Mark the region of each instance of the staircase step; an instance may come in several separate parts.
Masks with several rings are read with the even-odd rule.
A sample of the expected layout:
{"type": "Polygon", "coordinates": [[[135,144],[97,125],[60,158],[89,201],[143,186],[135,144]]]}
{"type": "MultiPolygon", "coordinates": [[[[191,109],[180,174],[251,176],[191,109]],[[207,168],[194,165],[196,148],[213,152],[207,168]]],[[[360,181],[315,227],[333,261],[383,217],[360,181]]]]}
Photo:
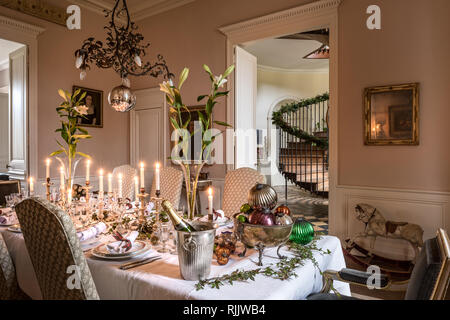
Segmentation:
{"type": "Polygon", "coordinates": [[[327,163],[327,158],[315,156],[309,157],[289,156],[285,156],[281,155],[279,159],[279,163],[282,164],[310,164],[315,165],[316,163],[318,164],[327,163]]]}
{"type": "Polygon", "coordinates": [[[322,165],[323,164],[315,165],[313,164],[312,166],[308,164],[306,165],[286,164],[284,166],[284,171],[289,172],[300,174],[321,173],[328,172],[327,168],[322,165]]]}
{"type": "Polygon", "coordinates": [[[321,150],[321,151],[325,149],[316,146],[312,146],[311,143],[307,142],[288,142],[288,143],[287,147],[290,148],[302,150],[321,150]]]}
{"type": "Polygon", "coordinates": [[[309,155],[315,156],[326,157],[328,151],[324,150],[308,150],[310,149],[304,150],[292,148],[283,148],[281,149],[280,150],[280,155],[294,155],[311,156],[309,155]]]}
{"type": "Polygon", "coordinates": [[[304,174],[298,174],[297,172],[296,177],[297,181],[303,182],[322,183],[328,181],[328,172],[324,172],[326,173],[322,173],[304,174]]]}

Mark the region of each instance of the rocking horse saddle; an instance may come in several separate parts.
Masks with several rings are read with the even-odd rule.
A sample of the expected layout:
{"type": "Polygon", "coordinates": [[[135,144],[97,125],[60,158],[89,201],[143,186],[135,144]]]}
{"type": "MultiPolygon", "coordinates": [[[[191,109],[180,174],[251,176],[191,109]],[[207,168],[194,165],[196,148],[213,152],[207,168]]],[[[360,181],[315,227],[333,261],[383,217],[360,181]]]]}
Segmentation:
{"type": "Polygon", "coordinates": [[[389,234],[390,233],[395,233],[398,227],[404,226],[408,224],[407,222],[399,222],[387,221],[385,224],[386,228],[386,232],[389,234]]]}

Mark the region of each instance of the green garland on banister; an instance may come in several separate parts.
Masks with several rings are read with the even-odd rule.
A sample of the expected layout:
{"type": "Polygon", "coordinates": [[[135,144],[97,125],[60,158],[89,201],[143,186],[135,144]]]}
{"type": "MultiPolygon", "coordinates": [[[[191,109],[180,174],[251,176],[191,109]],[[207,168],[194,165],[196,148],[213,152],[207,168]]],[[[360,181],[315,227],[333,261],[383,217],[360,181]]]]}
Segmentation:
{"type": "Polygon", "coordinates": [[[289,113],[294,112],[302,108],[315,104],[327,101],[329,100],[329,93],[324,93],[326,94],[319,95],[313,98],[305,99],[298,102],[287,104],[281,107],[280,110],[273,112],[272,117],[272,123],[278,127],[285,132],[303,140],[307,142],[313,143],[317,146],[321,148],[328,148],[328,140],[321,139],[309,134],[306,132],[290,125],[284,121],[283,116],[285,113],[289,113]]]}

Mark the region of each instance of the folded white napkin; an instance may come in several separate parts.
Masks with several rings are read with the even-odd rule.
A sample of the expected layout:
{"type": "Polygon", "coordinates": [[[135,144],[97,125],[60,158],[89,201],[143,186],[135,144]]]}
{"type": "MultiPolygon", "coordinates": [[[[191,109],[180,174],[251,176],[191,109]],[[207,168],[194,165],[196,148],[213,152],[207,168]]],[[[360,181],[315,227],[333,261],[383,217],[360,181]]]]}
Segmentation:
{"type": "MultiPolygon", "coordinates": [[[[111,253],[123,253],[127,251],[126,247],[127,243],[124,241],[115,241],[108,244],[107,245],[107,250],[111,253]]],[[[139,232],[137,231],[131,231],[125,238],[129,240],[131,244],[130,250],[139,234],[139,232]]]]}
{"type": "Polygon", "coordinates": [[[91,239],[95,237],[101,233],[106,230],[107,227],[105,223],[101,222],[98,223],[91,227],[86,230],[79,232],[77,232],[77,236],[80,242],[81,241],[85,241],[91,239]]]}
{"type": "Polygon", "coordinates": [[[227,218],[226,218],[223,210],[215,210],[214,214],[213,215],[213,220],[219,223],[227,221],[227,218]]]}

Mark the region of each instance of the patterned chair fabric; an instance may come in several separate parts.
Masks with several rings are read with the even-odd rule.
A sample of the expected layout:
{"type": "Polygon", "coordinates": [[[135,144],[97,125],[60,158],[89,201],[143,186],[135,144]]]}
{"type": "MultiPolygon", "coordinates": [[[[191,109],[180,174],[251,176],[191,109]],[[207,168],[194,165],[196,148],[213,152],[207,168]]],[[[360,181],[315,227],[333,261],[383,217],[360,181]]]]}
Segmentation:
{"type": "Polygon", "coordinates": [[[73,223],[68,214],[46,200],[33,197],[23,201],[16,206],[16,210],[28,251],[38,280],[42,295],[44,300],[99,300],[98,294],[83,252],[80,246],[73,223]]]}
{"type": "MultiPolygon", "coordinates": [[[[172,203],[175,208],[179,207],[180,200],[183,184],[184,179],[182,171],[171,167],[165,167],[161,168],[160,175],[160,183],[161,193],[160,197],[168,200],[172,203]]],[[[155,198],[156,194],[156,185],[155,176],[153,179],[152,186],[150,196],[155,198]]]]}
{"type": "Polygon", "coordinates": [[[1,233],[0,234],[0,300],[14,300],[23,299],[27,296],[19,289],[17,281],[16,276],[15,268],[7,247],[5,242],[1,233]]]}
{"type": "Polygon", "coordinates": [[[122,194],[124,198],[128,198],[133,201],[135,199],[134,184],[134,178],[137,173],[136,169],[128,165],[123,165],[113,169],[113,187],[116,192],[118,191],[118,181],[117,177],[120,172],[122,175],[122,194]]]}
{"type": "Polygon", "coordinates": [[[20,193],[21,191],[20,181],[16,180],[12,180],[8,181],[0,181],[0,206],[4,206],[6,203],[6,198],[5,200],[6,195],[9,195],[15,193],[20,193]]]}
{"type": "Polygon", "coordinates": [[[223,204],[222,209],[227,217],[231,217],[233,214],[238,213],[242,204],[247,203],[248,191],[254,186],[259,183],[265,184],[266,182],[265,176],[261,174],[257,171],[253,169],[249,168],[241,168],[236,170],[230,171],[226,174],[225,180],[223,200],[223,204]]]}

